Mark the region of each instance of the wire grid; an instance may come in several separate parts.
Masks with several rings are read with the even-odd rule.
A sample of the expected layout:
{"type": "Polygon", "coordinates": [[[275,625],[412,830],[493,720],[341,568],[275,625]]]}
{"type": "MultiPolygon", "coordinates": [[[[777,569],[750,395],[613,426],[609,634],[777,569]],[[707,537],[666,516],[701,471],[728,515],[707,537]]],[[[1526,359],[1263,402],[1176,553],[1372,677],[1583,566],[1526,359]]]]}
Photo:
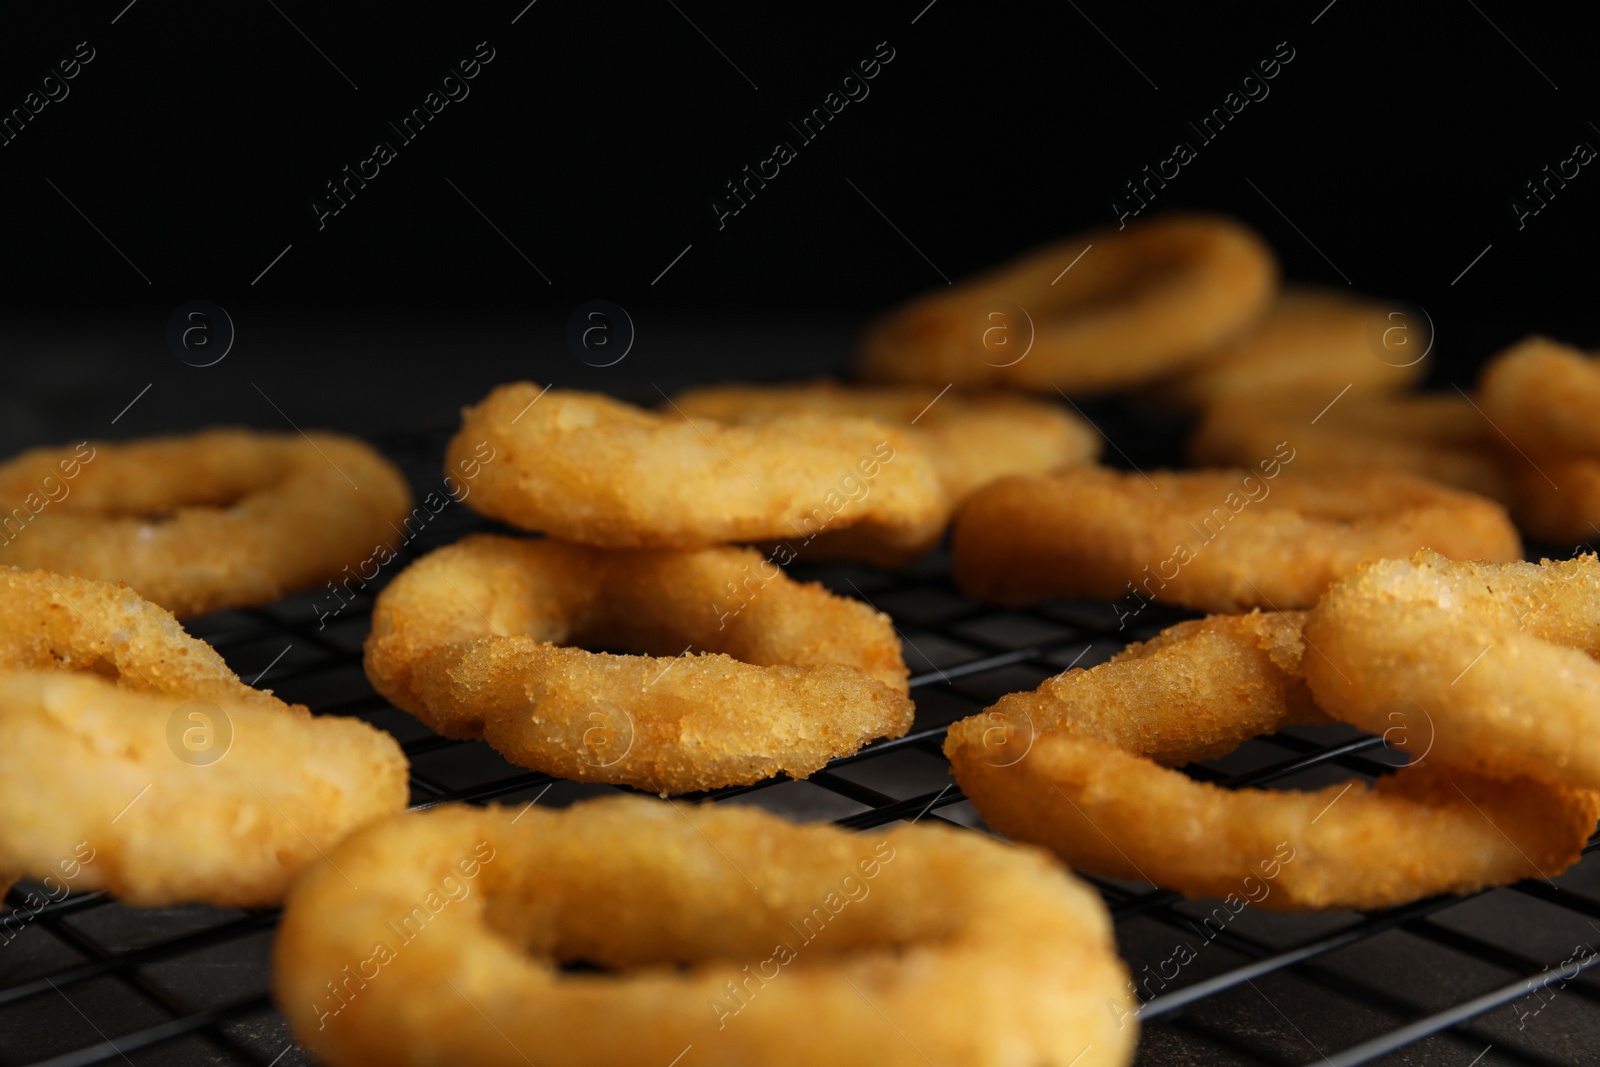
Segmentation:
{"type": "MultiPolygon", "coordinates": [[[[1559,1064],[1600,1062],[1600,986],[1587,971],[1599,955],[1600,865],[1586,860],[1561,878],[1364,914],[1278,915],[1246,909],[1214,931],[1200,922],[1217,907],[1154,888],[1091,878],[1112,911],[1122,952],[1142,998],[1139,1063],[1349,1064],[1383,1062],[1559,1064]]],[[[33,911],[23,884],[6,896],[7,914],[26,912],[18,934],[0,946],[0,1061],[50,1067],[103,1063],[295,1065],[311,1063],[268,998],[268,953],[277,911],[231,911],[198,906],[145,910],[126,909],[101,893],[74,894],[33,911]]],[[[948,579],[947,559],[938,554],[894,575],[845,565],[791,569],[890,613],[902,635],[918,710],[912,732],[835,761],[806,781],[778,779],[705,794],[707,800],[757,804],[794,817],[828,819],[858,831],[908,818],[981,828],[981,820],[950,779],[940,747],[947,724],[1073,665],[1088,667],[1186,615],[1152,605],[1124,631],[1105,602],[1057,602],[1017,612],[963,599],[948,579]]],[[[256,610],[225,613],[194,622],[190,630],[212,642],[242,676],[325,714],[356,715],[396,734],[410,759],[413,804],[508,802],[562,805],[612,787],[562,781],[508,765],[482,743],[441,739],[372,693],[360,669],[360,648],[376,588],[418,553],[495,525],[452,503],[435,515],[373,586],[346,603],[326,589],[256,610]]],[[[1231,787],[1272,784],[1314,789],[1354,774],[1371,780],[1404,761],[1380,740],[1345,727],[1304,727],[1250,742],[1226,759],[1186,768],[1192,776],[1231,787]]],[[[407,471],[420,498],[441,488],[443,432],[389,438],[384,450],[407,471]]]]}

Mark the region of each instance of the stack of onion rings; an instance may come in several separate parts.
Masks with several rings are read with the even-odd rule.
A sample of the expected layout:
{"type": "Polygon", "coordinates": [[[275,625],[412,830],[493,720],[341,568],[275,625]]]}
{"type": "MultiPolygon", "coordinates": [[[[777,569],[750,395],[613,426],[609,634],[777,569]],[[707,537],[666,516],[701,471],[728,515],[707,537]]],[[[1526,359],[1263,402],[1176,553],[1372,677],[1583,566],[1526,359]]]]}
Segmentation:
{"type": "Polygon", "coordinates": [[[1325,472],[1272,481],[1297,454],[1281,451],[1261,464],[1261,473],[1238,471],[1123,473],[1091,466],[1043,478],[1005,478],[974,494],[957,514],[952,543],[952,564],[956,582],[973,597],[1017,606],[1060,596],[1140,597],[1207,611],[1310,607],[1332,581],[1365,560],[1409,554],[1429,546],[1456,558],[1520,559],[1521,543],[1503,510],[1493,502],[1394,471],[1325,472]]]}
{"type": "Polygon", "coordinates": [[[182,616],[269,602],[286,593],[331,578],[387,538],[410,506],[411,494],[400,472],[363,442],[334,433],[276,434],[217,428],[188,436],[158,438],[123,444],[95,443],[87,457],[68,448],[35,448],[0,465],[0,563],[112,581],[124,580],[146,598],[182,616]]]}
{"type": "Polygon", "coordinates": [[[472,499],[475,507],[493,518],[568,541],[610,548],[697,548],[732,542],[759,542],[851,531],[872,555],[907,558],[928,550],[944,530],[949,504],[931,459],[908,435],[870,419],[797,415],[757,425],[728,425],[647,411],[598,394],[540,389],[526,382],[498,386],[484,401],[464,411],[463,426],[448,447],[450,465],[465,458],[475,443],[487,441],[501,458],[481,471],[472,499]]]}
{"type": "Polygon", "coordinates": [[[858,368],[868,380],[959,386],[1005,384],[1039,391],[1096,392],[1140,384],[1201,359],[1244,330],[1266,310],[1277,288],[1277,267],[1272,252],[1259,235],[1234,220],[1208,215],[1173,214],[1115,229],[1110,227],[1049,245],[987,273],[918,298],[875,323],[864,338],[858,368]]]}
{"type": "MultiPolygon", "coordinates": [[[[1250,735],[1321,718],[1300,676],[1303,650],[1297,618],[1252,615],[1185,622],[1091,670],[1071,670],[1044,683],[1036,693],[1008,695],[987,712],[952,725],[945,746],[959,783],[992,828],[1017,839],[1047,845],[1072,866],[1108,877],[1144,880],[1194,896],[1215,896],[1272,910],[1385,907],[1445,892],[1461,892],[1560,872],[1577,861],[1600,813],[1598,794],[1501,767],[1504,781],[1432,761],[1406,767],[1370,788],[1350,782],[1307,793],[1255,789],[1225,790],[1161,766],[1220,756],[1250,735]]],[[[1306,668],[1321,659],[1305,655],[1306,668]]]]}
{"type": "Polygon", "coordinates": [[[973,833],[920,825],[886,830],[877,841],[832,827],[797,825],[750,807],[674,805],[617,796],[562,810],[446,807],[388,820],[355,836],[293,888],[275,946],[275,994],[300,1042],[331,1067],[470,1063],[495,1067],[668,1064],[690,1047],[695,1065],[926,1067],[928,1062],[1117,1067],[1131,1061],[1137,1032],[1133,998],[1100,896],[1035,850],[1010,847],[973,833]],[[558,965],[573,960],[613,970],[605,975],[564,973],[558,965]]]}
{"type": "Polygon", "coordinates": [[[875,737],[899,737],[912,723],[906,670],[891,622],[864,604],[795,582],[753,550],[724,547],[696,551],[604,550],[558,542],[475,535],[425,557],[403,571],[378,598],[366,650],[366,674],[380,693],[446,736],[484,737],[512,762],[569,778],[620,783],[666,793],[754,782],[781,772],[802,778],[875,737]],[[652,652],[657,655],[606,655],[566,646],[571,641],[652,652]]]}

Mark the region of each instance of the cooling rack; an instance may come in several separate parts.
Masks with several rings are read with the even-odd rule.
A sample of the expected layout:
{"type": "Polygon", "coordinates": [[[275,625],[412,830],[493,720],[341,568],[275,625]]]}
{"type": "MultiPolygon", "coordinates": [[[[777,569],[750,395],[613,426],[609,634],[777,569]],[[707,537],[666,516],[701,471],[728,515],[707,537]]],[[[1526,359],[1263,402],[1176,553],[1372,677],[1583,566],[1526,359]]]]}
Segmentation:
{"type": "MultiPolygon", "coordinates": [[[[1204,922],[1217,902],[1189,901],[1151,887],[1092,879],[1112,910],[1120,947],[1142,996],[1140,1064],[1535,1064],[1600,1064],[1600,986],[1589,969],[1600,957],[1600,860],[1587,858],[1565,875],[1463,897],[1438,898],[1370,914],[1276,915],[1247,908],[1218,927],[1204,922]]],[[[24,883],[7,894],[5,915],[16,916],[0,941],[0,1063],[55,1067],[108,1063],[285,1067],[311,1063],[270,1001],[268,956],[277,913],[197,907],[130,910],[97,893],[73,894],[33,912],[24,883]]],[[[1070,666],[1091,666],[1185,615],[1153,606],[1123,629],[1105,602],[1058,602],[1023,611],[981,606],[962,597],[949,581],[946,558],[936,555],[896,574],[853,567],[794,567],[793,573],[870,602],[896,620],[910,665],[918,719],[908,736],[870,746],[803,781],[783,779],[705,794],[709,801],[756,804],[785,814],[864,829],[903,820],[938,820],[982,831],[981,820],[953,783],[939,749],[946,725],[1070,666]]],[[[564,804],[611,788],[560,781],[508,765],[482,743],[441,739],[372,693],[359,664],[373,593],[409,559],[472,530],[496,527],[453,503],[428,520],[386,572],[348,598],[323,589],[267,607],[197,619],[190,629],[214,644],[243,677],[326,714],[358,716],[395,734],[412,762],[412,803],[489,802],[564,804]]],[[[1315,788],[1353,776],[1376,778],[1403,761],[1377,738],[1343,727],[1305,727],[1252,741],[1228,758],[1187,768],[1193,776],[1223,784],[1315,788]]],[[[440,489],[444,433],[417,433],[380,442],[422,495],[440,489]]]]}

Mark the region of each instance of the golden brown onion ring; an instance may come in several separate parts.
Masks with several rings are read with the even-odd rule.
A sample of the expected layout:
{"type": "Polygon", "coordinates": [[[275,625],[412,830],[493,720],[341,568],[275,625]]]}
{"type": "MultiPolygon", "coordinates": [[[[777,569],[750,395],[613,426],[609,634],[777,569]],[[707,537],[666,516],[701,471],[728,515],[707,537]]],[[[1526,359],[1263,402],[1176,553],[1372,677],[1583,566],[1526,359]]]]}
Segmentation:
{"type": "Polygon", "coordinates": [[[483,737],[514,763],[570,778],[621,783],[666,793],[753,782],[783,772],[801,778],[876,737],[901,736],[912,723],[906,671],[892,623],[866,605],[793,580],[753,550],[722,547],[695,551],[606,550],[477,534],[420,559],[400,574],[378,598],[366,650],[366,674],[380,693],[448,737],[483,737]],[[651,655],[611,655],[565,646],[575,643],[639,650],[651,655]]]}
{"type": "MultiPolygon", "coordinates": [[[[1185,622],[1093,669],[1069,671],[1045,682],[1037,692],[1008,695],[986,712],[954,724],[944,744],[959,783],[992,828],[1016,839],[1046,845],[1074,867],[1108,877],[1146,881],[1193,896],[1224,898],[1221,925],[1248,902],[1269,910],[1384,907],[1445,892],[1461,892],[1560,872],[1576,862],[1600,812],[1600,795],[1530,777],[1503,782],[1444,764],[1438,754],[1380,780],[1374,788],[1355,781],[1311,792],[1219,788],[1162,766],[1222,755],[1248,736],[1323,717],[1311,704],[1298,670],[1321,659],[1304,651],[1295,617],[1251,615],[1185,622]]],[[[1424,724],[1414,714],[1400,723],[1384,720],[1379,729],[1405,727],[1420,735],[1424,724]]]]}
{"type": "Polygon", "coordinates": [[[407,762],[394,738],[356,719],[322,717],[229,699],[182,701],[173,696],[121,690],[104,678],[62,671],[5,671],[0,680],[0,878],[53,876],[64,858],[93,854],[74,878],[75,888],[103,888],[132,905],[155,906],[187,901],[250,907],[273,905],[302,866],[361,825],[404,808],[407,798],[407,762]]]}
{"type": "Polygon", "coordinates": [[[1133,611],[1148,599],[1216,612],[1261,607],[1288,609],[1310,607],[1331,582],[1367,559],[1407,555],[1427,546],[1456,557],[1510,560],[1521,557],[1521,542],[1502,508],[1492,502],[1398,472],[1358,471],[1282,476],[1297,455],[1286,442],[1262,461],[1259,471],[1131,472],[1085,467],[1042,478],[1006,478],[978,491],[957,514],[951,545],[955,580],[970,596],[1007,604],[1025,604],[1060,596],[1127,597],[1133,611]]]}
{"type": "Polygon", "coordinates": [[[0,563],[129,584],[143,596],[183,617],[234,607],[262,604],[334,576],[388,538],[410,506],[411,494],[400,472],[363,441],[333,433],[273,434],[236,429],[213,429],[190,435],[30,450],[0,465],[0,563]]]}
{"type": "Polygon", "coordinates": [[[903,429],[926,448],[953,505],[992,480],[1007,474],[1044,474],[1059,468],[1094,461],[1103,441],[1095,429],[1065,407],[1044,401],[1002,393],[959,394],[925,386],[852,386],[822,380],[805,383],[758,386],[723,385],[692,388],[672,398],[672,408],[689,417],[704,417],[727,423],[759,423],[794,414],[872,418],[903,429]]]}
{"type": "Polygon", "coordinates": [[[1478,386],[1479,403],[1486,415],[1517,447],[1535,458],[1600,458],[1600,420],[1595,419],[1600,407],[1600,361],[1573,347],[1539,336],[1531,336],[1495,356],[1485,368],[1478,386]]]}
{"type": "Polygon", "coordinates": [[[869,837],[826,826],[801,826],[751,807],[682,805],[615,796],[563,810],[447,807],[388,820],[352,838],[291,892],[275,947],[275,994],[299,1040],[329,1067],[381,1067],[468,1062],[485,1067],[597,1067],[608,1064],[668,1064],[686,1050],[703,1067],[927,1067],[927,1063],[1113,1066],[1130,1062],[1137,1032],[1134,1004],[1100,896],[1035,850],[1004,845],[976,833],[921,825],[894,828],[869,837]],[[611,970],[600,975],[563,972],[559,964],[577,961],[611,970]]]}
{"type": "Polygon", "coordinates": [[[1116,229],[1110,227],[1059,241],[951,287],[932,291],[889,313],[870,327],[863,340],[857,369],[869,380],[943,386],[1011,385],[1043,392],[1092,393],[1140,384],[1200,359],[1248,327],[1267,309],[1277,287],[1277,264],[1270,249],[1257,233],[1235,220],[1209,215],[1171,214],[1116,229]]]}
{"type": "Polygon", "coordinates": [[[289,707],[269,692],[246,686],[210,645],[187,634],[170,611],[144,600],[124,585],[0,566],[0,669],[59,669],[104,675],[124,689],[182,699],[226,700],[285,710],[289,707]]]}
{"type": "Polygon", "coordinates": [[[1311,614],[1305,633],[1323,655],[1307,658],[1305,673],[1320,705],[1330,714],[1369,730],[1384,730],[1386,716],[1401,701],[1413,702],[1428,717],[1430,729],[1410,731],[1410,744],[1429,743],[1436,758],[1490,777],[1526,776],[1589,789],[1600,789],[1600,663],[1600,563],[1593,554],[1564,562],[1457,563],[1433,553],[1420,553],[1410,560],[1391,559],[1369,564],[1333,586],[1311,614]]]}
{"type": "Polygon", "coordinates": [[[1269,393],[1306,391],[1330,398],[1348,389],[1353,396],[1397,390],[1420,379],[1427,369],[1423,358],[1431,344],[1431,330],[1393,305],[1335,290],[1287,286],[1260,320],[1244,333],[1204,357],[1196,366],[1170,381],[1156,385],[1153,395],[1163,403],[1186,408],[1205,408],[1224,401],[1247,401],[1269,393]]]}
{"type": "Polygon", "coordinates": [[[1461,394],[1339,395],[1341,386],[1329,389],[1268,392],[1225,398],[1209,405],[1202,414],[1189,443],[1189,457],[1194,463],[1208,465],[1249,465],[1270,454],[1279,441],[1292,441],[1295,457],[1290,477],[1321,471],[1400,470],[1513,506],[1515,476],[1507,467],[1498,436],[1480,411],[1461,394]]]}
{"type": "Polygon", "coordinates": [[[464,410],[462,427],[447,450],[451,468],[467,459],[475,443],[487,441],[499,458],[482,468],[471,498],[474,507],[491,517],[568,541],[612,548],[697,548],[730,542],[809,538],[823,532],[863,529],[873,544],[907,557],[927,551],[942,533],[949,507],[932,461],[907,435],[873,420],[798,415],[757,426],[729,426],[648,411],[598,394],[538,388],[525,382],[499,386],[477,405],[464,410]]]}

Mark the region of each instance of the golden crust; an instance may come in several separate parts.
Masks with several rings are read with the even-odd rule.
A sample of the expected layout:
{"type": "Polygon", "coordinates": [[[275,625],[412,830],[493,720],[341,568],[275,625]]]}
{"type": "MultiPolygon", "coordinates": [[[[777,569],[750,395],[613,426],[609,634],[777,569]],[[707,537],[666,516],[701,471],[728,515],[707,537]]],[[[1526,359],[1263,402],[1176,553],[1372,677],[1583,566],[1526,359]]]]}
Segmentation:
{"type": "Polygon", "coordinates": [[[920,446],[899,431],[872,420],[841,417],[795,416],[756,426],[731,426],[647,411],[598,394],[539,388],[525,382],[498,386],[479,404],[464,410],[462,427],[448,448],[449,469],[470,460],[469,450],[485,440],[495,449],[497,460],[482,467],[472,494],[473,506],[488,516],[568,541],[611,548],[700,548],[730,542],[805,538],[820,531],[867,530],[873,541],[907,558],[928,550],[942,534],[949,506],[932,462],[920,446]]]}
{"type": "Polygon", "coordinates": [[[708,418],[727,423],[754,423],[794,414],[845,416],[875,419],[903,429],[927,449],[951,502],[957,504],[979,487],[1005,474],[1044,474],[1059,468],[1093,461],[1099,454],[1102,438],[1089,424],[1059,404],[1003,393],[958,394],[927,386],[848,386],[826,380],[795,384],[706,386],[687,390],[671,399],[673,409],[692,418],[708,418]]]}
{"type": "MultiPolygon", "coordinates": [[[[1575,863],[1600,811],[1600,796],[1533,778],[1499,781],[1429,759],[1369,786],[1353,782],[1307,793],[1252,789],[1228,791],[1162,767],[1222,755],[1248,736],[1319,718],[1298,672],[1321,662],[1322,642],[1298,639],[1295,616],[1212,617],[1177,626],[1099,667],[1065,672],[1031,693],[1007,696],[988,711],[952,725],[944,747],[961,787],[994,829],[1017,839],[1046,845],[1075,867],[1108,877],[1144,880],[1197,897],[1222,897],[1272,910],[1383,907],[1444,892],[1462,892],[1560,871],[1575,863]],[[1305,643],[1319,651],[1302,657],[1305,643]]],[[[1420,722],[1401,723],[1420,734],[1420,722]]]]}
{"type": "Polygon", "coordinates": [[[754,808],[680,805],[620,796],[586,802],[565,810],[448,807],[391,819],[355,836],[293,889],[275,948],[275,995],[299,1041],[330,1067],[456,1063],[525,1067],[524,1055],[551,1067],[668,1063],[692,1044],[695,1063],[713,1067],[832,1065],[840,1067],[926,1067],[927,1062],[995,1067],[1021,1063],[1106,1067],[1130,1062],[1137,1033],[1134,1003],[1100,897],[1036,850],[1007,846],[971,832],[905,825],[868,837],[825,826],[796,825],[754,808]],[[561,972],[557,964],[578,959],[616,970],[600,976],[561,972]]]}
{"type": "Polygon", "coordinates": [[[194,434],[122,443],[86,443],[87,454],[64,448],[33,449],[0,466],[0,563],[129,584],[143,596],[185,618],[225,608],[262,604],[332,577],[389,538],[410,505],[411,493],[399,471],[363,442],[334,433],[274,434],[235,429],[213,429],[194,434]]]}
{"type": "Polygon", "coordinates": [[[1320,706],[1332,715],[1366,729],[1382,731],[1392,710],[1404,706],[1418,723],[1406,736],[1410,746],[1430,745],[1435,759],[1491,777],[1532,776],[1587,789],[1600,789],[1600,715],[1594,697],[1600,689],[1600,667],[1593,658],[1600,649],[1600,562],[1592,555],[1559,562],[1493,564],[1453,562],[1430,552],[1408,560],[1391,559],[1370,564],[1333,586],[1308,619],[1306,633],[1324,655],[1306,660],[1306,676],[1320,706]]]}
{"type": "Polygon", "coordinates": [[[1175,624],[1148,641],[1134,643],[1094,669],[1072,669],[1045,681],[1033,692],[1007,694],[980,716],[966,720],[994,763],[1021,756],[1021,748],[1003,749],[1007,734],[994,733],[985,738],[981,725],[985,719],[993,726],[1016,725],[1024,745],[1039,734],[1063,730],[1100,739],[1169,767],[1225,755],[1245,740],[1292,723],[1326,722],[1298,673],[1304,648],[1300,627],[1306,612],[1207,617],[1175,624]],[[1102,699],[1105,693],[1121,694],[1114,700],[1102,699]]]}
{"type": "Polygon", "coordinates": [[[357,827],[404,808],[407,798],[407,762],[394,738],[356,719],[296,716],[254,701],[182,701],[175,696],[123,691],[104,678],[61,671],[0,671],[0,862],[5,877],[46,877],[66,858],[93,853],[72,882],[76,889],[104,888],[131,905],[156,906],[188,901],[251,907],[275,904],[300,867],[357,827]],[[202,731],[190,745],[186,731],[202,731]]]}
{"type": "MultiPolygon", "coordinates": [[[[1195,367],[1153,389],[1153,396],[1163,403],[1186,408],[1205,408],[1222,401],[1245,401],[1273,393],[1305,391],[1322,395],[1324,402],[1349,388],[1351,396],[1397,390],[1420,379],[1427,368],[1421,357],[1431,344],[1425,327],[1396,326],[1388,317],[1394,306],[1340,291],[1308,287],[1286,287],[1259,321],[1246,332],[1205,356],[1195,367]],[[1397,330],[1388,340],[1393,347],[1404,337],[1404,347],[1395,352],[1384,345],[1385,330],[1397,330]]],[[[1224,462],[1250,462],[1236,458],[1224,462]]]]}
{"type": "Polygon", "coordinates": [[[1259,607],[1294,609],[1312,606],[1331,581],[1353,570],[1362,560],[1400,555],[1428,546],[1453,556],[1506,560],[1521,558],[1521,543],[1504,510],[1492,502],[1395,471],[1328,472],[1279,477],[1297,457],[1293,449],[1263,460],[1261,472],[1219,471],[1125,473],[1087,466],[1042,478],[1003,478],[975,494],[957,514],[951,543],[954,579],[970,596],[1008,604],[1025,604],[1060,596],[1128,597],[1134,607],[1148,598],[1202,610],[1227,611],[1259,607]]]}
{"type": "Polygon", "coordinates": [[[210,645],[187,634],[172,613],[143,599],[125,585],[0,566],[0,670],[60,669],[105,675],[123,689],[177,698],[233,701],[309,715],[303,706],[290,706],[266,691],[245,685],[210,645]]]}
{"type": "Polygon", "coordinates": [[[1097,392],[1140,384],[1200,359],[1246,328],[1266,310],[1277,287],[1277,260],[1260,236],[1237,221],[1212,215],[1170,214],[1117,229],[1109,227],[1050,244],[985,273],[917,298],[873,323],[863,339],[857,367],[866,380],[962,387],[1002,383],[1038,391],[1097,392]],[[991,309],[1007,318],[1008,344],[1023,344],[1028,319],[1033,329],[1032,346],[1020,357],[984,344],[991,309]],[[1026,312],[1026,321],[1013,322],[1016,307],[1026,312]]]}
{"type": "Polygon", "coordinates": [[[866,605],[793,580],[754,550],[723,547],[693,551],[603,550],[557,542],[474,535],[418,560],[379,595],[366,648],[366,671],[377,691],[447,736],[482,737],[520,765],[571,778],[622,783],[667,793],[754,782],[782,771],[801,778],[876,737],[902,735],[912,723],[906,670],[891,622],[866,605]],[[560,645],[579,642],[656,654],[613,656],[560,645]]]}

